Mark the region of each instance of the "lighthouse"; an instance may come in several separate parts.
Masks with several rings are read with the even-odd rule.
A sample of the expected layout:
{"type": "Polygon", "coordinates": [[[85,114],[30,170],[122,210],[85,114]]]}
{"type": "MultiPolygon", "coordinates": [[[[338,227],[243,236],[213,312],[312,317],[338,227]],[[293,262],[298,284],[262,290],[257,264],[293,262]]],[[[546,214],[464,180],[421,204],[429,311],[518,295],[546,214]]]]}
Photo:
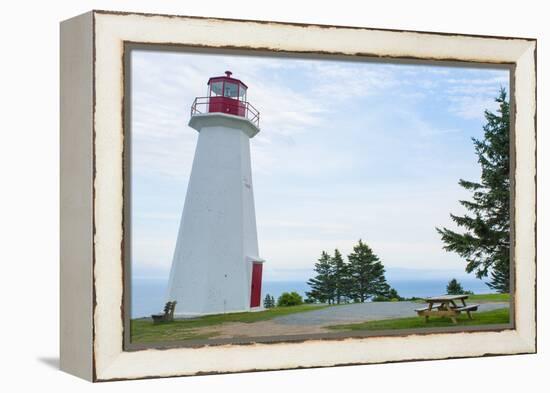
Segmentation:
{"type": "Polygon", "coordinates": [[[234,312],[261,310],[261,292],[263,259],[259,257],[251,167],[250,141],[259,131],[259,113],[247,100],[247,85],[232,76],[231,71],[226,71],[224,76],[213,77],[208,80],[207,97],[197,97],[191,107],[189,126],[199,133],[170,272],[167,300],[177,302],[175,316],[185,317],[234,312]]]}

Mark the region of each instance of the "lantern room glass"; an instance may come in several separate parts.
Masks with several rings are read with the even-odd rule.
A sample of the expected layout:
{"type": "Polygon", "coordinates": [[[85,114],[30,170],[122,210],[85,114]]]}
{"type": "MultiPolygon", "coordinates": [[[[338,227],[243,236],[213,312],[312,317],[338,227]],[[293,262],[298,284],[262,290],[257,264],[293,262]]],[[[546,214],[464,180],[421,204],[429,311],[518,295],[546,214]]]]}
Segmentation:
{"type": "Polygon", "coordinates": [[[223,91],[223,81],[220,81],[216,82],[212,82],[210,88],[210,96],[214,96],[213,97],[217,96],[221,96],[223,91]]]}
{"type": "Polygon", "coordinates": [[[239,100],[243,102],[247,101],[246,100],[246,91],[247,91],[246,87],[241,84],[240,86],[239,84],[239,100]]]}
{"type": "Polygon", "coordinates": [[[226,81],[225,80],[224,87],[224,96],[230,98],[236,99],[238,96],[238,84],[226,81]]]}
{"type": "Polygon", "coordinates": [[[242,83],[234,82],[226,80],[219,80],[217,81],[213,81],[209,84],[207,93],[209,97],[224,97],[237,100],[242,102],[246,102],[247,91],[247,87],[242,83]]]}

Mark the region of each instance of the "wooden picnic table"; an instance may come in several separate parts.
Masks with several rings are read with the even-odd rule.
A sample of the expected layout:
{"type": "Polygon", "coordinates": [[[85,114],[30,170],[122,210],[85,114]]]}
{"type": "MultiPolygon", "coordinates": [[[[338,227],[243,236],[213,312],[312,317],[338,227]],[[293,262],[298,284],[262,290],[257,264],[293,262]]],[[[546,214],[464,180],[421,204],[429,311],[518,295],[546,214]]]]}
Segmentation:
{"type": "Polygon", "coordinates": [[[465,301],[468,297],[468,295],[443,295],[423,299],[428,303],[429,306],[415,310],[419,316],[424,316],[427,322],[430,316],[448,317],[456,324],[457,322],[456,317],[462,312],[466,312],[469,319],[472,319],[471,311],[477,311],[479,304],[473,304],[467,305],[465,301]],[[456,303],[460,301],[460,306],[456,303]]]}

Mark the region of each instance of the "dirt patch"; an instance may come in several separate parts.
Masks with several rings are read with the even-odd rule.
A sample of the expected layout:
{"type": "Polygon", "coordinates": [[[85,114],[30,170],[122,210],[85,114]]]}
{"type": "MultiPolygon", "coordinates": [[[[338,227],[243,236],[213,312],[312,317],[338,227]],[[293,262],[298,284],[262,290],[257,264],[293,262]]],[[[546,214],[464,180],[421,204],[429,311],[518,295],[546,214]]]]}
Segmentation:
{"type": "Polygon", "coordinates": [[[285,325],[276,323],[272,321],[260,321],[262,322],[248,323],[236,322],[223,324],[218,326],[211,326],[197,329],[195,333],[218,333],[210,338],[238,338],[259,337],[270,336],[289,335],[312,334],[325,333],[330,330],[318,325],[285,325]]]}

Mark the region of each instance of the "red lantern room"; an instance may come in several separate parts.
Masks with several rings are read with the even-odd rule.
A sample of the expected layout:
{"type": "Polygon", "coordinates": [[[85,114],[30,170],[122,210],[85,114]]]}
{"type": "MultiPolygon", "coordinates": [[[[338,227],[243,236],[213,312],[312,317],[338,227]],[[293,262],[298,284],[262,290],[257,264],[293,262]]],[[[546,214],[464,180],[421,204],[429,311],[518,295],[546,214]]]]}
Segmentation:
{"type": "Polygon", "coordinates": [[[209,112],[219,112],[241,116],[245,116],[246,98],[247,86],[239,80],[231,77],[232,73],[231,71],[225,71],[226,76],[214,77],[210,78],[208,82],[209,112]]]}
{"type": "Polygon", "coordinates": [[[204,112],[213,113],[221,113],[243,117],[247,118],[257,126],[259,126],[259,113],[247,100],[247,85],[238,79],[232,78],[232,71],[225,71],[226,76],[211,77],[207,84],[208,86],[207,97],[197,97],[192,107],[191,115],[200,114],[204,112]]]}

